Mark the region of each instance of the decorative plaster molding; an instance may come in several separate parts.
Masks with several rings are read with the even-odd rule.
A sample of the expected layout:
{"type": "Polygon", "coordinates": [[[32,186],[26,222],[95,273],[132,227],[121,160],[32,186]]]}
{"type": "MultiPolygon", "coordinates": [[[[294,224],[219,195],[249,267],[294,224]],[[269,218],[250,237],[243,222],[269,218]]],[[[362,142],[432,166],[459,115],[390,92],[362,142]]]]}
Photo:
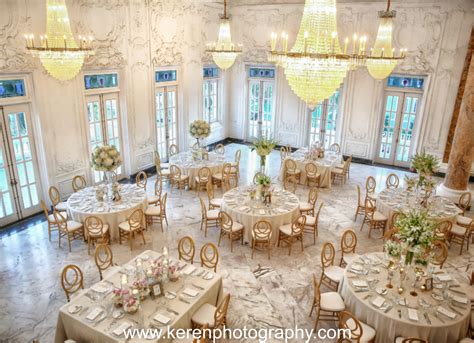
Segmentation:
{"type": "Polygon", "coordinates": [[[368,144],[364,144],[348,141],[346,141],[345,149],[344,149],[346,154],[349,155],[353,155],[361,157],[368,158],[367,153],[369,146],[368,144]]]}
{"type": "Polygon", "coordinates": [[[85,166],[83,161],[79,159],[62,161],[57,161],[57,158],[56,160],[56,177],[58,177],[83,169],[85,166]]]}

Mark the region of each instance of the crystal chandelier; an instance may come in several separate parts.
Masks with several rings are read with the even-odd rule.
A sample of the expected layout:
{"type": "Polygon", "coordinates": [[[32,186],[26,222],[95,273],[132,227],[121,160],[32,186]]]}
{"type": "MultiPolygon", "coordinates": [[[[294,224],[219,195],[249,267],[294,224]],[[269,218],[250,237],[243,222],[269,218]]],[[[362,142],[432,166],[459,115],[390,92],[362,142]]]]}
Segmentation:
{"type": "Polygon", "coordinates": [[[242,48],[241,44],[235,45],[231,40],[230,21],[227,15],[227,2],[228,1],[224,0],[224,13],[221,17],[219,30],[218,41],[213,43],[208,43],[206,46],[206,52],[211,53],[214,61],[219,68],[225,70],[231,67],[235,61],[236,57],[242,52],[242,48]]]}
{"type": "Polygon", "coordinates": [[[369,56],[366,49],[367,37],[363,36],[359,38],[357,34],[353,35],[351,46],[349,48],[349,38],[345,38],[343,48],[341,48],[337,34],[336,13],[336,0],[306,0],[302,19],[296,41],[292,49],[288,51],[288,35],[283,32],[279,41],[276,34],[272,32],[271,41],[271,49],[269,60],[279,66],[283,67],[286,77],[291,88],[298,97],[307,103],[309,107],[314,107],[321,101],[332,95],[340,86],[347,73],[351,69],[364,64],[369,60],[378,62],[393,61],[404,58],[402,49],[399,56],[384,56],[382,49],[380,55],[369,56]]]}
{"type": "Polygon", "coordinates": [[[80,72],[85,58],[93,54],[91,45],[92,41],[92,37],[87,38],[79,35],[79,46],[76,42],[71,30],[67,8],[64,0],[47,0],[47,10],[46,35],[40,36],[40,41],[39,45],[35,45],[35,35],[25,35],[27,49],[35,56],[39,57],[42,64],[49,74],[55,78],[64,81],[72,79],[80,72]]]}

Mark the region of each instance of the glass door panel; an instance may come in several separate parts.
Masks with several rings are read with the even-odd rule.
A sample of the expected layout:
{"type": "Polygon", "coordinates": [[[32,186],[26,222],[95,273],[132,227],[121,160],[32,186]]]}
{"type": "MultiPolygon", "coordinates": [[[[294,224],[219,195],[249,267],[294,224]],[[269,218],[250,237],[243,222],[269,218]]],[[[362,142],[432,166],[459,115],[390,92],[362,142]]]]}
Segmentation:
{"type": "Polygon", "coordinates": [[[168,154],[168,149],[171,144],[178,144],[178,125],[177,92],[177,86],[165,86],[156,88],[156,121],[157,143],[157,150],[159,153],[162,160],[167,161],[169,157],[168,154]]]}
{"type": "Polygon", "coordinates": [[[260,107],[259,97],[260,91],[260,81],[250,81],[249,107],[249,134],[248,132],[249,139],[254,139],[258,137],[258,126],[260,107]]]}
{"type": "Polygon", "coordinates": [[[263,102],[262,125],[262,136],[268,138],[272,136],[273,130],[273,82],[263,82],[263,102]]]}
{"type": "Polygon", "coordinates": [[[271,137],[273,134],[274,112],[274,85],[273,81],[249,80],[249,106],[248,110],[249,118],[247,139],[251,140],[262,137],[271,137]]]}
{"type": "Polygon", "coordinates": [[[383,119],[380,137],[379,147],[376,158],[378,162],[389,164],[393,164],[394,155],[396,142],[395,138],[398,131],[398,125],[401,108],[401,103],[403,100],[403,93],[391,93],[386,96],[385,101],[383,119]]]}
{"type": "Polygon", "coordinates": [[[413,135],[420,95],[416,94],[405,94],[405,100],[401,117],[401,123],[398,135],[398,141],[396,153],[395,165],[402,166],[407,166],[410,164],[411,152],[411,144],[413,135]]]}

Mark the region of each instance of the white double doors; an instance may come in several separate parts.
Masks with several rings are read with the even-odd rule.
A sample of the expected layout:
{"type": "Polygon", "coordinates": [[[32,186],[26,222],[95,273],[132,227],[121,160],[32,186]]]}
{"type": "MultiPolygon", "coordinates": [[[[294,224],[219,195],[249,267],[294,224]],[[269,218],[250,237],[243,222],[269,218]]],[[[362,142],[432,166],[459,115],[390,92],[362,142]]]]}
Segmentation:
{"type": "Polygon", "coordinates": [[[38,212],[40,210],[39,201],[40,194],[42,194],[38,169],[37,160],[32,128],[29,105],[27,104],[19,104],[15,105],[10,105],[0,106],[0,227],[38,212]]]}

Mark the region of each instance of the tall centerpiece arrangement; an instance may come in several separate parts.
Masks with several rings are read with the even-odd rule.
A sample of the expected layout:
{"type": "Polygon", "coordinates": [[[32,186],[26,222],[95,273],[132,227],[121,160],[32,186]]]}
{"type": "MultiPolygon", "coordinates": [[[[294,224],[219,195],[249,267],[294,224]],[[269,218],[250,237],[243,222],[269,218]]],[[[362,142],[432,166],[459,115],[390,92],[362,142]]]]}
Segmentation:
{"type": "Polygon", "coordinates": [[[271,184],[271,178],[268,176],[263,174],[259,174],[256,179],[257,189],[257,195],[259,199],[265,202],[271,202],[270,188],[271,184]]]}
{"type": "Polygon", "coordinates": [[[251,151],[256,151],[257,154],[260,158],[260,172],[265,175],[266,159],[266,158],[276,146],[277,142],[271,138],[262,137],[254,141],[252,146],[251,147],[251,151]]]}
{"type": "Polygon", "coordinates": [[[415,154],[412,159],[412,167],[416,170],[418,175],[415,177],[405,177],[405,181],[409,192],[415,190],[420,202],[423,206],[427,207],[429,197],[431,196],[433,190],[436,186],[436,182],[433,178],[434,173],[436,172],[439,166],[439,161],[437,157],[423,151],[423,152],[415,154]]]}
{"type": "Polygon", "coordinates": [[[192,137],[196,139],[197,143],[193,147],[192,151],[193,159],[203,159],[206,154],[205,148],[204,147],[202,141],[210,135],[211,129],[209,123],[203,120],[196,120],[191,123],[189,128],[189,132],[192,137]]]}
{"type": "MultiPolygon", "coordinates": [[[[92,168],[96,171],[100,171],[104,172],[104,180],[107,187],[111,182],[111,193],[114,200],[120,200],[119,187],[116,177],[114,177],[116,170],[121,166],[123,162],[120,153],[114,145],[103,145],[105,146],[96,147],[93,152],[91,156],[91,160],[90,164],[92,168]]],[[[103,192],[100,189],[99,192],[103,192]]]]}

